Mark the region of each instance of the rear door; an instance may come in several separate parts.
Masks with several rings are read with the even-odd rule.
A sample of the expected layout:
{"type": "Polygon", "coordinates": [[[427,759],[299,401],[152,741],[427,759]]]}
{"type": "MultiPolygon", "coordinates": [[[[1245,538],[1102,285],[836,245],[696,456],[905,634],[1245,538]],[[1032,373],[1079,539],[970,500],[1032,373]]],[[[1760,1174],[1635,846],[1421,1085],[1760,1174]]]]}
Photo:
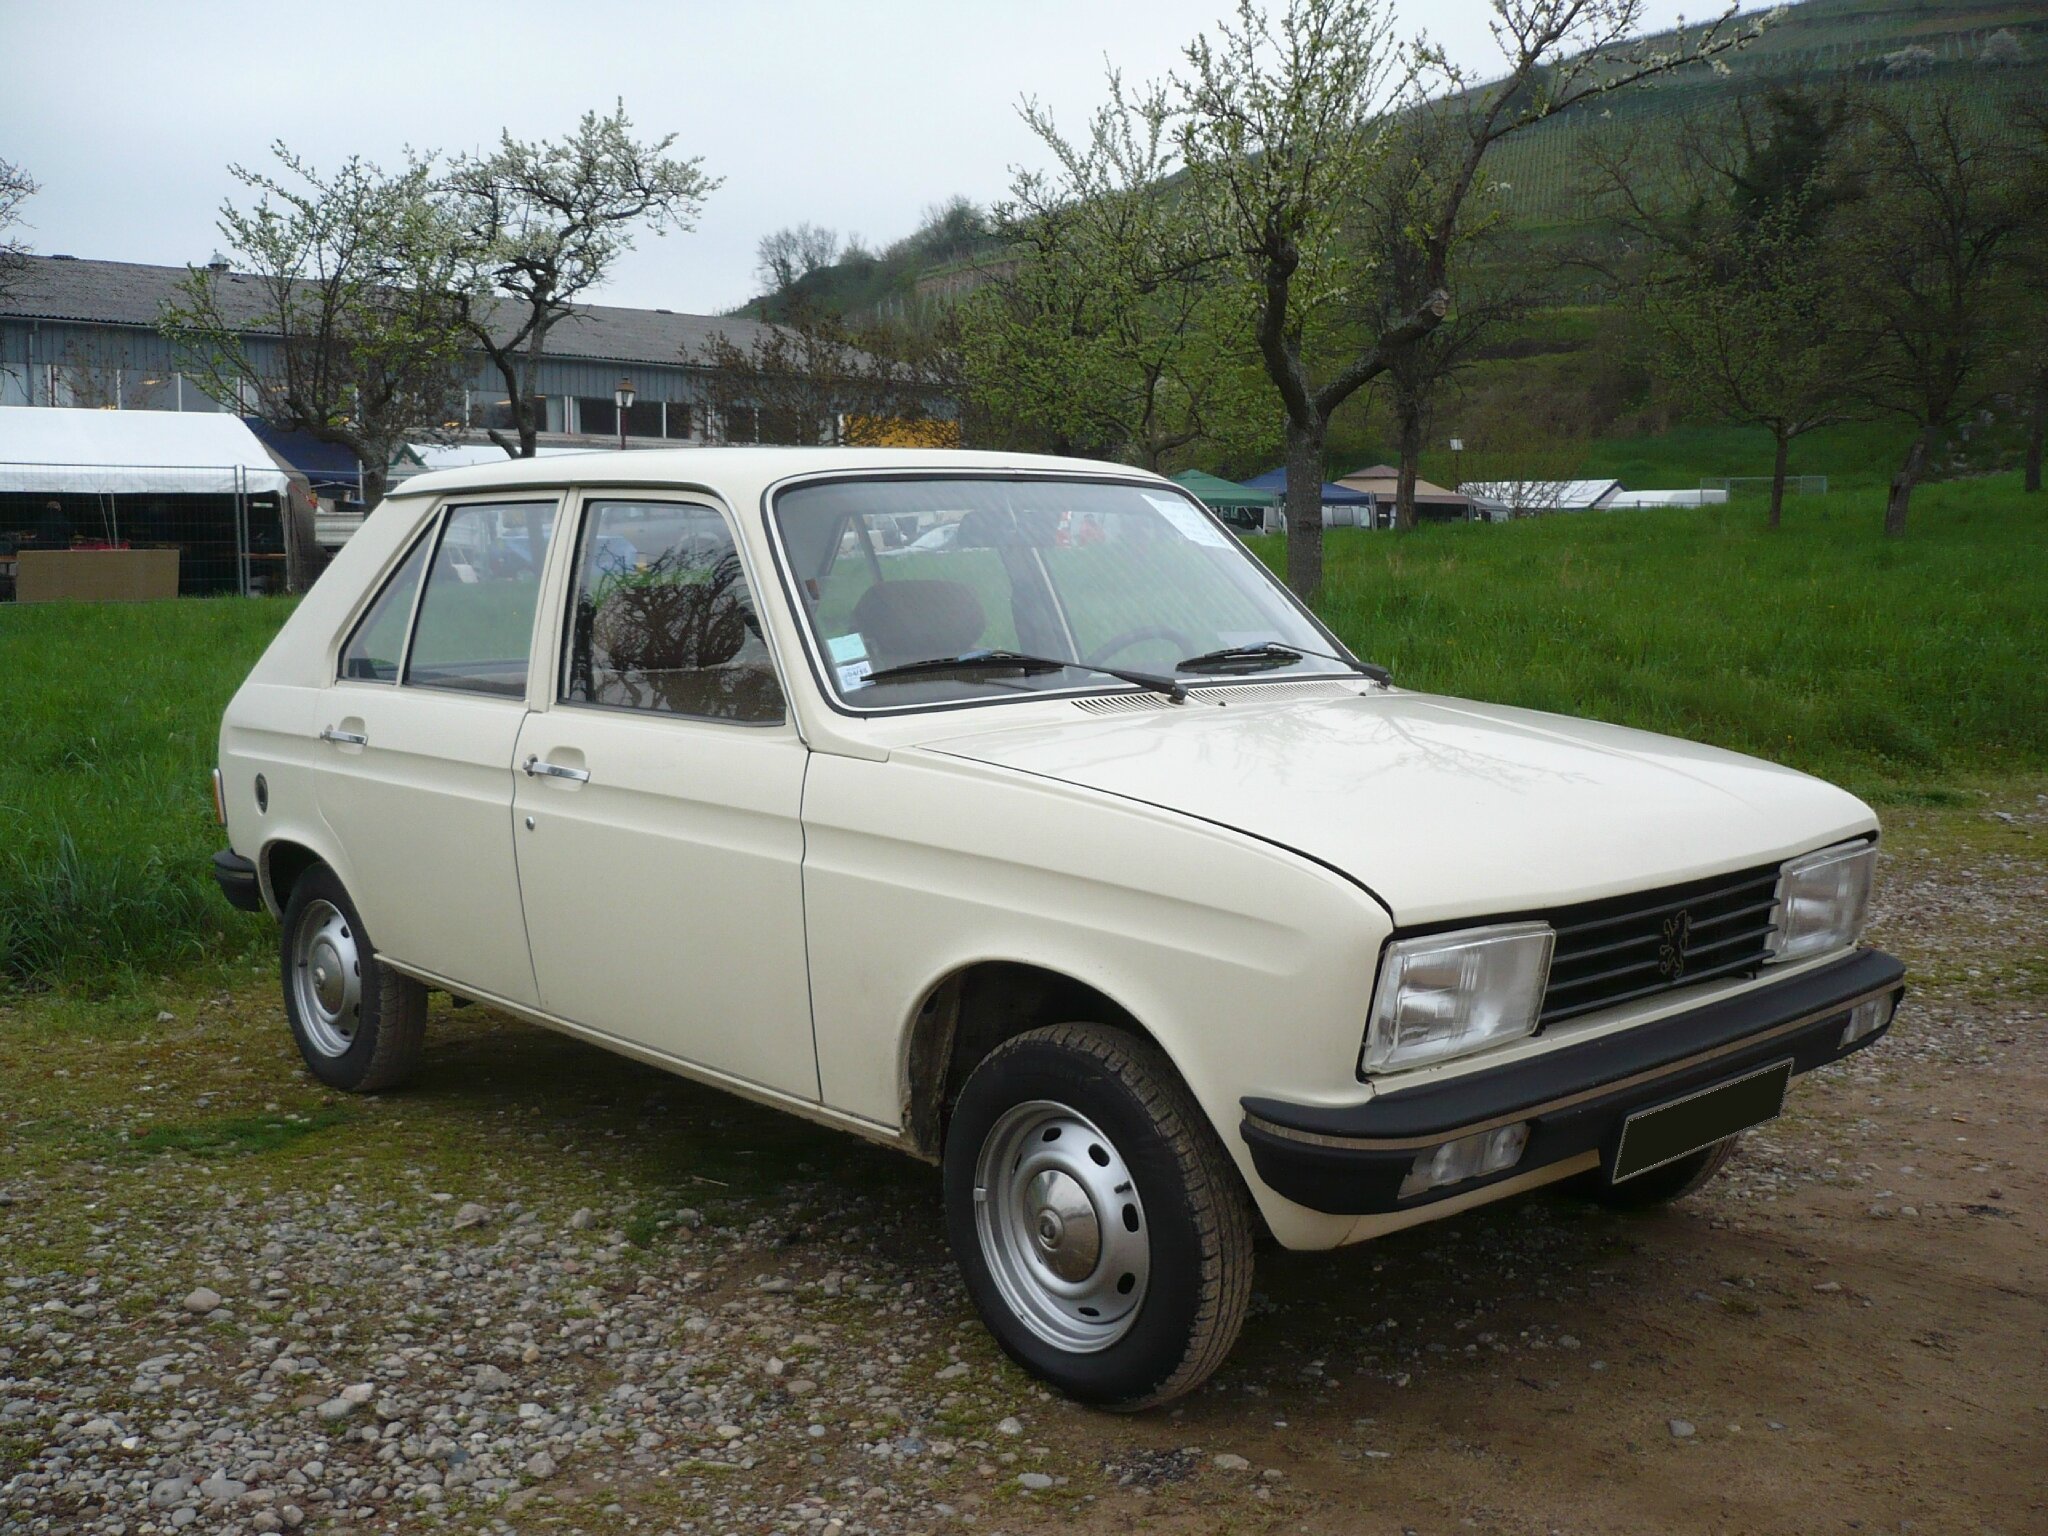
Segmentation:
{"type": "Polygon", "coordinates": [[[722,510],[699,502],[621,495],[584,498],[550,700],[527,719],[519,739],[514,812],[518,878],[542,1007],[551,1014],[704,1068],[812,1101],[818,1094],[803,928],[801,806],[806,757],[763,638],[740,554],[722,510]]]}
{"type": "Polygon", "coordinates": [[[558,506],[549,500],[455,503],[439,513],[363,615],[341,650],[336,679],[323,702],[318,801],[351,866],[343,874],[377,948],[393,959],[480,992],[530,1006],[538,1001],[517,887],[511,822],[514,753],[527,708],[527,681],[545,558],[558,506]]]}

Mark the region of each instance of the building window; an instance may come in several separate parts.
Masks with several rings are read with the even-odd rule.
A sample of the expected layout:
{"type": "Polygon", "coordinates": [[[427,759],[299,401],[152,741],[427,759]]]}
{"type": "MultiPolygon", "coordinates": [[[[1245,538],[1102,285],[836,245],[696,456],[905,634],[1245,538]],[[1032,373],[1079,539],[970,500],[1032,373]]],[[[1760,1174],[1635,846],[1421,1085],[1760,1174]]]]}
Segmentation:
{"type": "MultiPolygon", "coordinates": [[[[689,405],[637,399],[627,412],[626,432],[629,437],[683,439],[690,437],[691,418],[689,405]]],[[[607,397],[577,397],[578,431],[584,435],[616,438],[618,434],[618,413],[614,401],[607,397]]]]}
{"type": "MultiPolygon", "coordinates": [[[[510,432],[516,430],[510,395],[502,389],[472,389],[468,391],[467,423],[472,427],[510,432]]],[[[537,430],[549,433],[565,432],[565,397],[536,397],[537,413],[537,430]]]]}
{"type": "Polygon", "coordinates": [[[750,406],[733,406],[722,412],[723,440],[729,443],[754,443],[760,440],[760,414],[757,408],[750,406]]]}

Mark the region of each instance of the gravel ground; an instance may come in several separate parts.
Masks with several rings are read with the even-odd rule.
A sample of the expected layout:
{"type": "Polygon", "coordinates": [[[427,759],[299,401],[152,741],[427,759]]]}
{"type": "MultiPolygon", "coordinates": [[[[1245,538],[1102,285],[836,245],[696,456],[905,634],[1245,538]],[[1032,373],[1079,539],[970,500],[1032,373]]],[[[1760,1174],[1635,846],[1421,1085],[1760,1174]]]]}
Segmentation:
{"type": "Polygon", "coordinates": [[[972,1317],[936,1229],[937,1176],[918,1165],[474,1009],[439,1011],[419,1086],[378,1102],[328,1096],[299,1070],[264,978],[200,990],[172,979],[141,1001],[0,1003],[0,1531],[28,1533],[348,1531],[805,1532],[1228,1530],[2048,1530],[2039,1461],[2048,1399],[2048,1169],[2039,1111],[2048,1082],[2048,797],[2014,791],[1981,805],[1893,813],[1877,934],[1915,966],[1914,999],[1885,1045],[1803,1082],[1786,1118],[1749,1138],[1727,1176],[1682,1208],[1632,1222],[1542,1196],[1334,1255],[1263,1254],[1252,1322],[1224,1372],[1178,1410],[1116,1419],[1057,1402],[1002,1359],[972,1317]]]}

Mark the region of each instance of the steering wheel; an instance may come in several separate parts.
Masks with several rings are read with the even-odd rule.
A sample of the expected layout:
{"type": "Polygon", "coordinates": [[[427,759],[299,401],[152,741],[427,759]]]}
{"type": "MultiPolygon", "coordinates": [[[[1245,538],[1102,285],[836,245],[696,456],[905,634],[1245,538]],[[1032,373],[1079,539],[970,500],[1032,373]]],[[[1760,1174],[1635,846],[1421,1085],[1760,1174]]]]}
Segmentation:
{"type": "Polygon", "coordinates": [[[1153,625],[1130,629],[1112,637],[1087,653],[1083,659],[1090,664],[1102,664],[1112,657],[1137,645],[1154,640],[1167,640],[1175,643],[1177,656],[1191,655],[1197,648],[1193,641],[1184,633],[1169,626],[1153,625]]]}

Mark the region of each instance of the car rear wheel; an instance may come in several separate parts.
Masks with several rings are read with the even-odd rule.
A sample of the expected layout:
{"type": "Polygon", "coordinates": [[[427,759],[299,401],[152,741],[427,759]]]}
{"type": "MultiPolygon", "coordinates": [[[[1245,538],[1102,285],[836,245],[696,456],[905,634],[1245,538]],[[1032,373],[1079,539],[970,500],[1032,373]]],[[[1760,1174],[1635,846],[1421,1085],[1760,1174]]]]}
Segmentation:
{"type": "Polygon", "coordinates": [[[1252,1269],[1251,1216],[1237,1173],[1170,1063],[1148,1042],[1100,1025],[1066,1024],[1031,1031],[1005,1042],[974,1068],[953,1111],[943,1159],[948,1237],[978,1311],[1003,1348],[1024,1367],[1078,1400],[1127,1411],[1161,1403],[1193,1389],[1219,1366],[1238,1334],[1248,1302],[1252,1269]]]}
{"type": "Polygon", "coordinates": [[[1616,1185],[1607,1181],[1604,1173],[1596,1174],[1586,1191],[1597,1203],[1618,1211],[1643,1211],[1658,1208],[1692,1194],[1718,1174],[1732,1156],[1741,1136],[1734,1136],[1616,1185]]]}
{"type": "Polygon", "coordinates": [[[281,926],[280,970],[285,1009],[292,1033],[309,1070],[324,1084],[351,1092],[374,1092],[400,1085],[414,1071],[424,1042],[426,988],[380,963],[360,918],[338,877],[327,866],[317,865],[305,871],[293,885],[281,926]]]}

